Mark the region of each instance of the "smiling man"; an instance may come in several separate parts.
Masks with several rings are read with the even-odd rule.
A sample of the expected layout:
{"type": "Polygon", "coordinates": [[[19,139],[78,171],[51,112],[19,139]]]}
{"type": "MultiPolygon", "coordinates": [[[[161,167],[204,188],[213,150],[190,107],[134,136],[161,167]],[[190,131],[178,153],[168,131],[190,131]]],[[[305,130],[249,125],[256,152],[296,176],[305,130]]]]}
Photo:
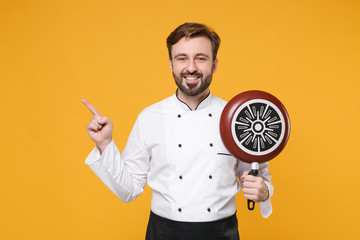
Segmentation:
{"type": "Polygon", "coordinates": [[[212,75],[216,70],[218,60],[212,58],[211,51],[209,54],[209,49],[211,49],[211,41],[206,37],[197,37],[195,38],[183,38],[172,47],[171,51],[173,56],[170,60],[170,67],[177,85],[180,90],[181,90],[179,94],[186,95],[192,97],[199,96],[203,94],[207,94],[209,91],[209,86],[212,79],[212,75]]]}
{"type": "Polygon", "coordinates": [[[121,155],[112,138],[112,121],[105,117],[86,100],[82,100],[94,115],[87,127],[90,138],[97,144],[85,161],[101,180],[124,202],[132,201],[143,192],[146,183],[152,190],[151,211],[145,240],[177,239],[184,240],[239,239],[238,226],[236,214],[235,197],[242,187],[245,197],[259,203],[261,214],[267,218],[272,212],[270,200],[273,191],[268,170],[268,163],[260,164],[260,176],[247,175],[250,165],[234,158],[228,153],[221,140],[219,130],[219,119],[226,102],[210,94],[209,87],[218,65],[217,53],[220,43],[220,37],[205,25],[196,23],[185,23],[174,30],[167,39],[170,65],[178,89],[174,95],[143,110],[136,121],[125,148],[121,155]]]}

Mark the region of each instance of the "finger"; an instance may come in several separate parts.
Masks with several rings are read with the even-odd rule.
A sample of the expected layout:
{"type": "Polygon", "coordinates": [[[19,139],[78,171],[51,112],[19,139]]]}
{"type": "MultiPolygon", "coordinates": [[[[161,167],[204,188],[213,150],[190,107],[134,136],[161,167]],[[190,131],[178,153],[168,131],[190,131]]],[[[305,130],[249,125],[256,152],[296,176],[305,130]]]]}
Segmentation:
{"type": "Polygon", "coordinates": [[[90,121],[90,123],[97,125],[104,125],[99,122],[99,121],[101,118],[101,116],[94,116],[90,121]]]}
{"type": "Polygon", "coordinates": [[[258,201],[258,197],[255,195],[248,194],[244,194],[244,197],[249,200],[251,200],[257,203],[258,201]]]}
{"type": "Polygon", "coordinates": [[[98,116],[102,116],[100,112],[89,102],[85,99],[81,99],[81,102],[91,111],[93,115],[98,116]]]}
{"type": "Polygon", "coordinates": [[[256,189],[246,188],[244,188],[243,191],[244,194],[253,196],[257,196],[258,192],[256,189]]]}
{"type": "Polygon", "coordinates": [[[102,125],[99,124],[95,122],[90,122],[88,125],[88,130],[96,132],[102,129],[102,125]]]}
{"type": "Polygon", "coordinates": [[[248,171],[245,171],[240,178],[243,180],[244,180],[247,175],[248,177],[248,171]]]}
{"type": "Polygon", "coordinates": [[[250,175],[246,175],[248,176],[245,176],[244,180],[250,182],[255,182],[259,181],[259,177],[260,179],[261,177],[250,175]]]}
{"type": "Polygon", "coordinates": [[[111,122],[109,118],[107,117],[102,117],[98,119],[97,118],[98,123],[103,125],[111,122]]]}
{"type": "Polygon", "coordinates": [[[255,182],[245,181],[243,183],[243,188],[255,189],[256,188],[260,185],[255,182]]]}

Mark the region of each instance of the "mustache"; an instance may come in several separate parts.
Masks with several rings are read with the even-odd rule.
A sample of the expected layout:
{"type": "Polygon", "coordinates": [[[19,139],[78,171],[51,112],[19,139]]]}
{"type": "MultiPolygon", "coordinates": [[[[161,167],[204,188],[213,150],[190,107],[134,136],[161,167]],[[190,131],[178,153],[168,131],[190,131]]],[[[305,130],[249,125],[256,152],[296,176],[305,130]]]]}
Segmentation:
{"type": "Polygon", "coordinates": [[[194,76],[202,78],[203,76],[203,74],[198,72],[191,72],[193,73],[187,72],[183,72],[185,73],[181,73],[180,75],[182,78],[186,76],[194,76]]]}

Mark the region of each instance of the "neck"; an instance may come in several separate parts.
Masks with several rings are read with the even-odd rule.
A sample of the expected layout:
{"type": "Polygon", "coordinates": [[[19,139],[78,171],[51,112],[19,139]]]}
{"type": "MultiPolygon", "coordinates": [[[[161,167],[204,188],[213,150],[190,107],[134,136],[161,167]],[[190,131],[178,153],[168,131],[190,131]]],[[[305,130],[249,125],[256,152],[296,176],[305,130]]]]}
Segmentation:
{"type": "Polygon", "coordinates": [[[189,96],[184,93],[179,89],[177,91],[177,95],[178,99],[182,101],[188,105],[191,109],[192,110],[196,109],[197,107],[200,103],[203,100],[207,97],[210,91],[207,89],[200,94],[196,96],[189,96]]]}

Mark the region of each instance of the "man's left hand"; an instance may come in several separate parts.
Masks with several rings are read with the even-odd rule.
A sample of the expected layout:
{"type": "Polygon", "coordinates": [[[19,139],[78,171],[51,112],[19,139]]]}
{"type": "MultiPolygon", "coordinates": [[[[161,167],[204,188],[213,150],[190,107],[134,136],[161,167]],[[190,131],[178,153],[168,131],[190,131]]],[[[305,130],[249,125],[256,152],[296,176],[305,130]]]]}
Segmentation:
{"type": "Polygon", "coordinates": [[[264,201],[269,197],[269,193],[267,185],[264,182],[263,178],[260,176],[255,176],[249,175],[248,171],[244,172],[240,179],[241,184],[242,182],[242,187],[244,195],[246,199],[252,200],[255,202],[260,202],[264,201]]]}

